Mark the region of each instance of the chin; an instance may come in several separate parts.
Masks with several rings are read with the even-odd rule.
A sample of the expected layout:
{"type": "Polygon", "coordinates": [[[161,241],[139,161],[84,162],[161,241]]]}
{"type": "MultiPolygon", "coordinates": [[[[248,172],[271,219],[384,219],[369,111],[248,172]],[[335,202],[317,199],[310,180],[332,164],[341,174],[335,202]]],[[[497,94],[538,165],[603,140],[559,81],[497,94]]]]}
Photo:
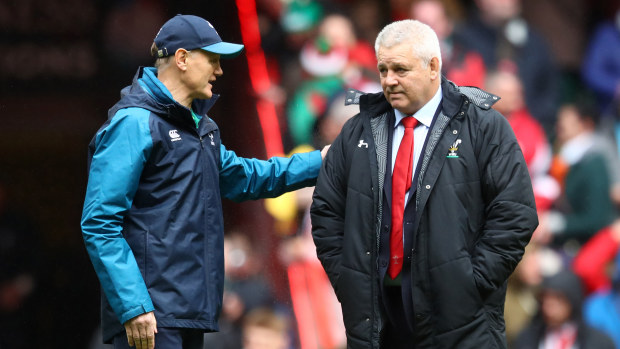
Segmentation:
{"type": "Polygon", "coordinates": [[[397,100],[394,100],[390,101],[391,106],[395,109],[401,110],[407,107],[407,104],[402,102],[403,101],[397,100]]]}

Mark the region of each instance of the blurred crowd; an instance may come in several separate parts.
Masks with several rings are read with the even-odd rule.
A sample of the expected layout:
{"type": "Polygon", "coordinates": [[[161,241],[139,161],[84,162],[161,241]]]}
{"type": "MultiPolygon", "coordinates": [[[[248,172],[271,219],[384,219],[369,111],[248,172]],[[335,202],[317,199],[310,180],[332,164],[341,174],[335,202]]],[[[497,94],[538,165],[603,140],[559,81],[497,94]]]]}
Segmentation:
{"type": "MultiPolygon", "coordinates": [[[[373,41],[379,30],[389,21],[411,18],[427,23],[436,31],[441,43],[444,75],[459,86],[478,86],[502,98],[494,107],[505,116],[514,130],[529,168],[537,203],[540,223],[521,263],[509,282],[505,312],[508,342],[511,348],[620,348],[620,265],[616,272],[616,258],[620,263],[620,161],[618,157],[620,129],[620,2],[496,0],[394,0],[387,2],[364,0],[355,1],[259,0],[261,35],[275,86],[262,97],[272,99],[288,128],[287,149],[318,148],[333,141],[343,124],[359,110],[356,105],[344,106],[344,92],[348,89],[370,92],[380,92],[373,41]]],[[[275,234],[282,235],[278,262],[287,267],[289,299],[284,313],[295,326],[289,329],[289,347],[308,349],[345,348],[340,309],[316,258],[310,234],[308,211],[312,192],[311,188],[266,201],[266,207],[277,222],[275,234]]],[[[249,338],[240,321],[237,328],[243,341],[249,338]]]]}
{"type": "MultiPolygon", "coordinates": [[[[607,348],[620,347],[620,268],[616,271],[616,258],[620,263],[620,162],[618,157],[620,125],[620,3],[595,4],[579,1],[478,0],[470,2],[447,0],[352,1],[264,0],[259,2],[262,40],[275,86],[262,97],[272,99],[286,123],[289,149],[318,148],[333,141],[343,124],[359,110],[356,105],[344,106],[344,90],[354,89],[366,92],[380,92],[374,52],[374,37],[387,21],[412,18],[429,24],[438,34],[442,46],[443,74],[459,86],[478,86],[501,97],[495,108],[508,119],[522,148],[534,187],[540,222],[521,264],[509,281],[505,312],[508,342],[511,348],[607,348]]],[[[340,310],[314,252],[308,217],[312,189],[266,201],[266,207],[278,223],[274,233],[282,237],[278,259],[287,268],[289,299],[274,310],[292,320],[288,338],[289,347],[308,349],[345,347],[340,310]]],[[[221,348],[251,348],[242,315],[234,327],[244,345],[228,346],[222,344],[221,348]]]]}
{"type": "MultiPolygon", "coordinates": [[[[437,33],[441,42],[444,76],[461,86],[478,86],[502,98],[495,106],[512,125],[529,168],[535,194],[540,223],[518,268],[509,280],[505,314],[508,341],[511,348],[606,348],[611,341],[620,349],[620,137],[620,1],[543,0],[256,0],[260,33],[272,85],[256,97],[271,100],[288,131],[283,134],[285,148],[291,152],[312,148],[320,149],[334,140],[343,124],[359,110],[356,105],[345,105],[345,91],[351,89],[367,92],[381,92],[374,53],[374,39],[382,27],[393,20],[412,18],[429,24],[437,33]]],[[[254,231],[228,231],[225,241],[226,282],[219,334],[206,334],[206,349],[337,349],[346,347],[341,310],[316,255],[310,233],[309,212],[312,192],[310,188],[265,201],[265,207],[275,220],[273,235],[278,236],[277,254],[261,248],[254,231]],[[274,269],[286,272],[285,290],[276,289],[274,269]]],[[[0,348],[23,348],[31,315],[27,299],[37,288],[35,268],[27,263],[34,229],[9,212],[0,185],[0,348]]],[[[91,348],[102,348],[95,333],[91,348]]]]}

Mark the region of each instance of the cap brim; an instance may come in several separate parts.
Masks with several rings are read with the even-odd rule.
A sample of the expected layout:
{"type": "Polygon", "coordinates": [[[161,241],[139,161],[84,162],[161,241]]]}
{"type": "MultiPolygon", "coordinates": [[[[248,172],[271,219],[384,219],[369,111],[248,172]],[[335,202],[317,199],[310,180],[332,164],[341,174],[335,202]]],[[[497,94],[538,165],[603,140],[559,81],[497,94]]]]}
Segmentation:
{"type": "Polygon", "coordinates": [[[225,42],[218,42],[220,43],[213,44],[202,48],[203,50],[214,53],[219,54],[223,58],[232,58],[237,56],[243,51],[244,45],[225,42]]]}

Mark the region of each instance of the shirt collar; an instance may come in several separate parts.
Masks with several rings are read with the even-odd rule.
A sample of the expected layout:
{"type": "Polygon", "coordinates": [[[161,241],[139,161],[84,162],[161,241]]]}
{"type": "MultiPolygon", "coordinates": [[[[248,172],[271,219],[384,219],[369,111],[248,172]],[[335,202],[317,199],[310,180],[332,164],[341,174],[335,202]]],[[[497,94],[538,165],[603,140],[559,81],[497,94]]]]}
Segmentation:
{"type": "MultiPolygon", "coordinates": [[[[441,102],[442,98],[442,89],[441,85],[440,85],[434,96],[419,110],[413,115],[420,123],[430,128],[433,118],[438,107],[441,102]]],[[[395,116],[395,122],[394,127],[397,127],[402,119],[407,116],[398,110],[394,108],[395,116]]]]}

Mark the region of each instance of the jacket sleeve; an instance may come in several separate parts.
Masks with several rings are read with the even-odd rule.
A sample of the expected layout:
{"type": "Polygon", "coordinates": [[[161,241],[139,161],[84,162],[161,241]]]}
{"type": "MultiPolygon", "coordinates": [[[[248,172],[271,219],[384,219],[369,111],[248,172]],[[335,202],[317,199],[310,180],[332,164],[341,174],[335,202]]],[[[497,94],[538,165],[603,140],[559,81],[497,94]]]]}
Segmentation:
{"type": "Polygon", "coordinates": [[[346,182],[347,178],[342,133],[332,144],[326,156],[320,172],[314,192],[311,208],[312,235],[317,251],[317,255],[325,270],[334,289],[337,294],[337,282],[339,278],[344,230],[346,198],[346,182]]]}
{"type": "Polygon", "coordinates": [[[276,197],[286,192],[314,185],[322,162],[320,151],[295,154],[290,157],[273,157],[268,160],[251,159],[239,157],[232,151],[226,149],[224,145],[220,146],[220,190],[223,197],[236,201],[253,200],[263,198],[276,197]]]}
{"type": "Polygon", "coordinates": [[[134,317],[153,310],[153,305],[135,258],[122,233],[123,220],[132,203],[144,165],[152,148],[152,141],[148,124],[149,112],[138,108],[121,109],[105,128],[99,131],[95,138],[95,150],[90,164],[89,175],[81,223],[85,245],[107,299],[122,324],[134,317]]]}
{"type": "Polygon", "coordinates": [[[481,185],[485,204],[485,221],[473,255],[473,267],[477,285],[483,296],[501,287],[511,274],[522,257],[525,248],[538,224],[538,220],[532,187],[527,167],[513,132],[505,118],[494,110],[482,116],[484,124],[479,133],[479,163],[482,181],[481,185]]]}

